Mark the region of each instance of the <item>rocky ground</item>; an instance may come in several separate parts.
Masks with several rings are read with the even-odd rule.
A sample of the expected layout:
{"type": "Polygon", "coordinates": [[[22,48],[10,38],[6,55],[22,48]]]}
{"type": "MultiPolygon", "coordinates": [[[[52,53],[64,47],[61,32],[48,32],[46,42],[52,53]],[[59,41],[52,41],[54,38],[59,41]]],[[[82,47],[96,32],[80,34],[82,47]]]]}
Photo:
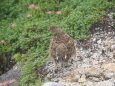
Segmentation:
{"type": "MultiPolygon", "coordinates": [[[[55,70],[54,63],[52,62],[48,62],[45,67],[44,70],[47,70],[48,74],[47,75],[47,79],[53,82],[57,82],[63,86],[115,86],[115,24],[114,13],[111,12],[106,15],[107,16],[102,17],[101,21],[98,23],[92,26],[91,31],[91,37],[88,38],[77,42],[76,47],[77,45],[76,52],[77,50],[76,57],[71,59],[69,67],[63,68],[56,72],[53,70],[55,70]]],[[[45,86],[49,86],[51,85],[47,85],[45,86]]],[[[53,85],[52,85],[50,86],[55,86],[53,85]]],[[[58,86],[57,84],[56,86],[58,86]]]]}
{"type": "Polygon", "coordinates": [[[0,86],[19,86],[18,81],[20,77],[20,67],[16,65],[14,67],[9,70],[9,71],[4,74],[3,73],[0,77],[0,86]]]}

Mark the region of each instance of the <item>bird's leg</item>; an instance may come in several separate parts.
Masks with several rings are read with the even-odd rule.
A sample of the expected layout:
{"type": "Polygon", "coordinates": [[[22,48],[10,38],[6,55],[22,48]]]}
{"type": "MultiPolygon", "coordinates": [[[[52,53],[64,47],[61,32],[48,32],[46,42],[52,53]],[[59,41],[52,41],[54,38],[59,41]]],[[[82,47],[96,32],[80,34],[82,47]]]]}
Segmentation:
{"type": "Polygon", "coordinates": [[[55,73],[59,71],[61,66],[60,63],[59,58],[58,56],[55,60],[55,73]]]}
{"type": "Polygon", "coordinates": [[[62,58],[62,66],[63,68],[67,66],[67,59],[66,61],[67,57],[66,54],[63,60],[62,58]]]}

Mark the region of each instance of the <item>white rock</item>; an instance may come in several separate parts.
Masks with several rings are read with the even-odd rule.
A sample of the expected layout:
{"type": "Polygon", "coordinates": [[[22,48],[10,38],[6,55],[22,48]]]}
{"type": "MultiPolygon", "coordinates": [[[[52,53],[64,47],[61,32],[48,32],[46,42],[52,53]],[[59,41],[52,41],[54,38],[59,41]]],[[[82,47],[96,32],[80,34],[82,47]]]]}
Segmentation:
{"type": "Polygon", "coordinates": [[[109,72],[111,73],[106,72],[104,73],[105,77],[105,78],[109,78],[109,79],[113,77],[114,75],[114,73],[109,72]]]}
{"type": "Polygon", "coordinates": [[[81,78],[77,81],[80,83],[82,83],[86,82],[86,79],[85,78],[81,78]]]}
{"type": "Polygon", "coordinates": [[[96,41],[96,38],[93,38],[93,41],[96,41]]]}
{"type": "Polygon", "coordinates": [[[96,85],[94,86],[115,86],[115,84],[112,82],[108,80],[109,81],[103,81],[96,83],[96,85]]]}
{"type": "Polygon", "coordinates": [[[101,44],[101,39],[96,42],[99,44],[101,44]]]}
{"type": "Polygon", "coordinates": [[[61,84],[54,82],[47,82],[42,85],[44,86],[63,86],[61,84]]]}
{"type": "Polygon", "coordinates": [[[115,44],[111,46],[111,50],[114,51],[115,49],[115,44]]]}
{"type": "Polygon", "coordinates": [[[84,83],[84,86],[95,86],[93,82],[89,81],[88,81],[84,83]]]}

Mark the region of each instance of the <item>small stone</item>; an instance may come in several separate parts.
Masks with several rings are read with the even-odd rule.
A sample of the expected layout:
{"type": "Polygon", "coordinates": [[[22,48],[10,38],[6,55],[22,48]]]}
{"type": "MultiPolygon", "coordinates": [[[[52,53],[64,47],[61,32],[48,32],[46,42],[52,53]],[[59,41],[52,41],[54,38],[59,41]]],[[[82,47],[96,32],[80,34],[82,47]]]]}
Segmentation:
{"type": "Polygon", "coordinates": [[[112,44],[113,43],[109,41],[105,41],[103,44],[110,47],[112,44]]]}
{"type": "Polygon", "coordinates": [[[13,69],[16,70],[20,67],[17,66],[14,66],[13,69]]]}
{"type": "Polygon", "coordinates": [[[99,78],[95,77],[90,77],[89,79],[92,81],[99,82],[101,80],[99,78]]]}
{"type": "Polygon", "coordinates": [[[114,73],[108,72],[104,72],[105,79],[111,79],[114,75],[114,73]]]}
{"type": "Polygon", "coordinates": [[[88,68],[86,71],[86,76],[89,77],[100,77],[103,71],[101,68],[90,67],[92,68],[88,68]]]}
{"type": "Polygon", "coordinates": [[[42,85],[43,86],[63,86],[61,84],[54,82],[47,82],[42,85]]]}
{"type": "Polygon", "coordinates": [[[115,63],[106,63],[108,64],[103,64],[101,67],[108,70],[112,72],[115,72],[115,63]]]}
{"type": "Polygon", "coordinates": [[[98,63],[98,61],[94,60],[92,61],[93,65],[99,64],[98,63]]]}
{"type": "Polygon", "coordinates": [[[85,74],[84,74],[80,77],[82,78],[86,78],[85,74]]]}
{"type": "Polygon", "coordinates": [[[101,39],[96,42],[99,44],[101,44],[101,39]]]}
{"type": "Polygon", "coordinates": [[[85,78],[81,78],[77,81],[80,83],[86,82],[86,79],[85,78]]]}
{"type": "Polygon", "coordinates": [[[93,41],[96,41],[96,38],[93,38],[93,41]]]}
{"type": "Polygon", "coordinates": [[[8,86],[14,83],[18,82],[18,80],[14,79],[6,81],[5,81],[1,83],[0,82],[0,86],[8,86]]]}
{"type": "Polygon", "coordinates": [[[63,81],[70,82],[77,82],[80,77],[79,73],[78,75],[78,70],[75,70],[68,72],[67,76],[63,78],[65,80],[63,81]]]}
{"type": "Polygon", "coordinates": [[[113,51],[113,57],[115,60],[115,51],[113,51]]]}
{"type": "Polygon", "coordinates": [[[93,82],[89,81],[85,82],[83,86],[95,86],[93,82]]]}
{"type": "Polygon", "coordinates": [[[115,86],[114,83],[108,80],[109,81],[102,81],[95,84],[95,86],[115,86]]]}
{"type": "Polygon", "coordinates": [[[114,51],[115,49],[115,45],[114,43],[111,47],[111,50],[114,51]]]}
{"type": "Polygon", "coordinates": [[[74,78],[79,79],[81,75],[79,74],[74,76],[76,77],[74,78]]]}
{"type": "Polygon", "coordinates": [[[64,80],[66,82],[77,82],[78,80],[78,78],[74,77],[65,77],[64,80]]]}

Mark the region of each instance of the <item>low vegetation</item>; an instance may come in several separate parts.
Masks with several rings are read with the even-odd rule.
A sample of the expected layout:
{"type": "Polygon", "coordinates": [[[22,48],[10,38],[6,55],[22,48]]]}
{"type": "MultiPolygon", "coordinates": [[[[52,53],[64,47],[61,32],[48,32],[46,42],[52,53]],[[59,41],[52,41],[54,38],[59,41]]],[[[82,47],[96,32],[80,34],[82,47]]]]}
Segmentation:
{"type": "Polygon", "coordinates": [[[16,60],[18,64],[22,65],[21,80],[21,86],[41,86],[40,83],[40,76],[39,74],[41,66],[48,60],[48,49],[51,37],[51,34],[49,30],[49,27],[53,25],[53,26],[57,26],[61,27],[61,28],[75,39],[78,40],[86,38],[89,36],[90,32],[89,30],[92,25],[98,21],[99,21],[100,17],[105,15],[108,10],[113,8],[115,3],[114,4],[114,0],[110,2],[106,0],[3,0],[0,4],[0,32],[0,60],[4,62],[0,64],[0,70],[4,68],[7,64],[6,61],[8,61],[10,57],[16,60]]]}

